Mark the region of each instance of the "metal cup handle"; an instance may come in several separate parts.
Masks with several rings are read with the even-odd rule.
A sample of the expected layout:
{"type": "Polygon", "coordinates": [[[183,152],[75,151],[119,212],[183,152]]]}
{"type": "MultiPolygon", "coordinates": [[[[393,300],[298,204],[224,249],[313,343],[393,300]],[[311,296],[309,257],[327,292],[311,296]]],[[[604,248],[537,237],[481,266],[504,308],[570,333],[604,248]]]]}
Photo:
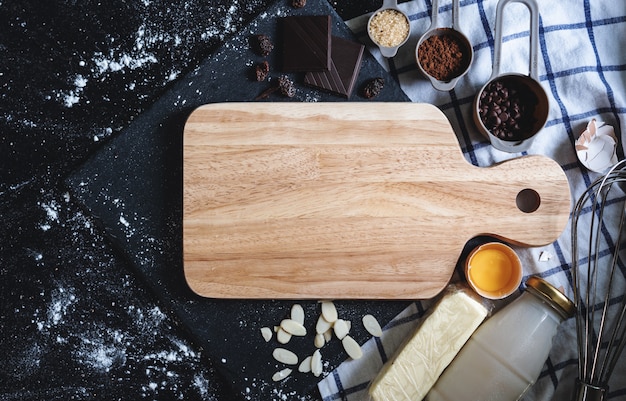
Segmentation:
{"type": "MultiPolygon", "coordinates": [[[[418,66],[422,72],[429,80],[434,88],[440,91],[449,91],[453,89],[458,81],[464,73],[460,76],[454,78],[447,82],[440,81],[426,73],[418,61],[418,66]]],[[[432,5],[432,13],[430,26],[421,38],[417,46],[416,51],[425,39],[430,36],[430,34],[438,29],[438,13],[439,9],[438,0],[433,0],[432,5]]],[[[452,0],[452,28],[468,42],[467,38],[461,33],[459,13],[459,0],[452,0]]],[[[470,45],[469,45],[472,52],[471,58],[473,59],[473,52],[470,45]]]]}
{"type": "MultiPolygon", "coordinates": [[[[452,26],[455,30],[460,32],[459,11],[459,0],[452,0],[452,26]]],[[[438,15],[439,9],[438,0],[433,0],[432,5],[432,11],[431,22],[430,27],[426,30],[429,31],[438,28],[438,15]]]]}
{"type": "Polygon", "coordinates": [[[492,75],[490,80],[500,75],[501,46],[502,44],[502,24],[504,7],[508,4],[514,2],[524,3],[530,11],[530,45],[529,76],[538,82],[538,48],[539,26],[539,14],[537,4],[535,0],[500,0],[497,5],[496,16],[494,55],[492,75]]]}

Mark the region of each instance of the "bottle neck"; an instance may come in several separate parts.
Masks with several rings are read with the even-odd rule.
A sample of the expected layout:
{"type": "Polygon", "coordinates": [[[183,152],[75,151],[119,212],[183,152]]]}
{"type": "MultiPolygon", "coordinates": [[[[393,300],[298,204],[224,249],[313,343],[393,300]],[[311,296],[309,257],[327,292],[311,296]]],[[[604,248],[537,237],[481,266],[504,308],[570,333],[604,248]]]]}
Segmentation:
{"type": "Polygon", "coordinates": [[[567,315],[560,306],[544,294],[536,289],[530,286],[525,289],[524,295],[528,298],[531,299],[536,303],[540,304],[546,309],[551,312],[551,316],[552,314],[560,325],[568,316],[567,315]]]}

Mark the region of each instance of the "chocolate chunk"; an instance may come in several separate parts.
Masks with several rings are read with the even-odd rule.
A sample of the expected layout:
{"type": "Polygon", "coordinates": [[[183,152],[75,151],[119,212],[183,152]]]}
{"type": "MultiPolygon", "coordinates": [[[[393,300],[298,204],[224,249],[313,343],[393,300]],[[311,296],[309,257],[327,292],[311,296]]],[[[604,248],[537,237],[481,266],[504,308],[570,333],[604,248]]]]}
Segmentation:
{"type": "Polygon", "coordinates": [[[262,61],[262,62],[256,65],[255,68],[255,72],[256,80],[260,82],[265,80],[269,73],[270,68],[269,67],[269,63],[266,61],[262,61]]]}
{"type": "Polygon", "coordinates": [[[272,93],[279,91],[283,96],[292,97],[296,96],[296,87],[293,82],[289,77],[285,75],[281,75],[278,79],[278,83],[269,87],[259,94],[254,100],[261,100],[269,98],[272,93]]]}
{"type": "Polygon", "coordinates": [[[282,18],[284,33],[283,63],[282,68],[284,72],[302,72],[329,71],[331,62],[331,19],[329,15],[324,16],[291,16],[282,18]]]}
{"type": "Polygon", "coordinates": [[[371,99],[379,95],[382,90],[384,86],[384,78],[378,77],[368,81],[363,88],[363,96],[368,99],[371,99]]]}
{"type": "Polygon", "coordinates": [[[258,34],[260,35],[256,35],[256,47],[255,51],[262,56],[267,56],[273,51],[274,46],[269,36],[262,34],[258,34]]]}
{"type": "Polygon", "coordinates": [[[306,6],[306,0],[292,0],[292,7],[297,8],[302,8],[306,6]]]}
{"type": "Polygon", "coordinates": [[[286,76],[280,76],[278,79],[278,86],[281,92],[284,96],[290,97],[294,97],[296,92],[296,89],[294,85],[293,81],[286,76]]]}
{"type": "Polygon", "coordinates": [[[296,92],[296,88],[293,81],[286,75],[283,75],[278,78],[277,84],[271,86],[266,89],[253,100],[260,100],[267,99],[273,92],[280,91],[282,95],[290,98],[295,96],[296,92]]]}
{"type": "Polygon", "coordinates": [[[332,35],[331,67],[329,71],[313,72],[307,72],[304,79],[305,84],[315,87],[349,98],[353,89],[361,67],[361,62],[364,46],[358,43],[338,37],[332,35]]]}

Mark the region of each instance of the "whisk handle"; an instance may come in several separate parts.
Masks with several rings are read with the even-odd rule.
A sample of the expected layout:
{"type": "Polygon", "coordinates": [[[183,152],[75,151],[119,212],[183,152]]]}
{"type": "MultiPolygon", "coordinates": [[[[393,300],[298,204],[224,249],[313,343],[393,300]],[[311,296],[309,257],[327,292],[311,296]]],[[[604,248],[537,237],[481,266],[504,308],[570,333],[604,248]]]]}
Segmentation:
{"type": "Polygon", "coordinates": [[[578,378],[576,381],[576,391],[574,397],[571,401],[604,401],[605,397],[608,392],[608,387],[589,384],[581,381],[578,378]]]}

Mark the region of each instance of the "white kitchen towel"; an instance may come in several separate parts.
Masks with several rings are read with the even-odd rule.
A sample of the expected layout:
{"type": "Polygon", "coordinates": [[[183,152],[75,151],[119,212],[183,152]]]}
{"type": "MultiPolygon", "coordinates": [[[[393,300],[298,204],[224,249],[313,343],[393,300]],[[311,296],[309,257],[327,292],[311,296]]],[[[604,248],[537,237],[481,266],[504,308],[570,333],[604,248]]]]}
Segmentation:
{"type": "MultiPolygon", "coordinates": [[[[539,0],[539,35],[538,78],[550,101],[548,122],[525,154],[541,154],[551,157],[561,165],[569,179],[573,203],[600,174],[588,171],[579,162],[573,145],[592,117],[613,126],[620,141],[618,157],[624,159],[624,134],[626,107],[626,2],[607,0],[573,0],[551,1],[539,0]]],[[[469,38],[474,50],[474,61],[467,75],[449,92],[436,91],[420,73],[415,62],[415,47],[422,34],[430,27],[431,0],[414,0],[400,4],[400,8],[408,15],[411,23],[411,36],[393,59],[384,59],[365,33],[368,14],[346,22],[349,27],[383,66],[392,73],[412,101],[435,104],[445,113],[457,135],[462,151],[469,162],[478,166],[487,166],[521,155],[505,153],[495,149],[477,130],[472,119],[471,106],[476,93],[491,77],[497,0],[469,0],[460,2],[460,30],[469,38]]],[[[431,301],[416,301],[385,327],[383,337],[372,339],[363,345],[364,355],[360,360],[347,360],[322,380],[318,386],[324,401],[368,401],[367,386],[407,336],[415,330],[431,301]]],[[[575,319],[569,319],[560,326],[555,342],[538,381],[526,395],[525,400],[569,400],[577,373],[575,319]]],[[[566,294],[572,299],[571,250],[569,225],[557,241],[542,248],[515,248],[524,264],[524,280],[531,275],[539,275],[556,286],[564,288],[566,294]]],[[[504,10],[501,73],[515,72],[527,75],[529,71],[529,41],[530,21],[529,12],[525,5],[515,2],[507,5],[504,10]]],[[[609,400],[626,400],[626,354],[624,352],[610,382],[609,400]]],[[[439,1],[438,27],[451,27],[452,1],[439,1]]],[[[615,309],[623,298],[626,275],[625,260],[619,260],[618,278],[622,287],[612,300],[615,309]]],[[[607,250],[614,246],[615,232],[607,232],[602,241],[607,250]]],[[[588,224],[588,214],[580,224],[588,224]]]]}

